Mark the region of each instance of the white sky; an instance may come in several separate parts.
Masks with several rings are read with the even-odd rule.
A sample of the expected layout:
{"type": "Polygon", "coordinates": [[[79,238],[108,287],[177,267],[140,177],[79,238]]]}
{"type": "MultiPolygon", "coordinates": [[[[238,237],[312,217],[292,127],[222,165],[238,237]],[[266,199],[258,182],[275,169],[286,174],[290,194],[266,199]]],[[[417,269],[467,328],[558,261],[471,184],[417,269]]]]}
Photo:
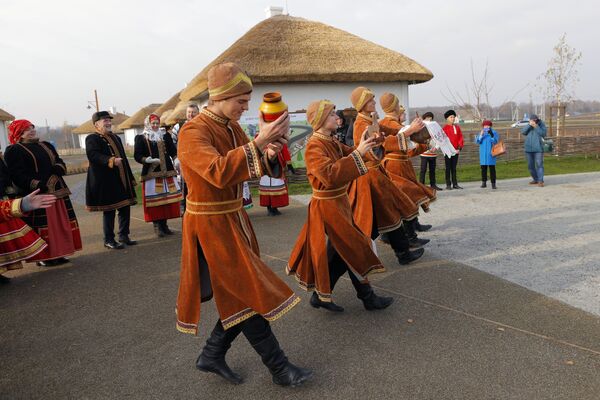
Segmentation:
{"type": "MultiPolygon", "coordinates": [[[[147,104],[165,101],[180,89],[211,61],[253,26],[265,18],[264,9],[270,5],[285,6],[285,0],[223,0],[219,1],[181,0],[160,1],[104,0],[0,0],[0,107],[20,118],[28,118],[37,125],[61,125],[65,121],[77,125],[90,118],[92,110],[86,110],[87,102],[93,100],[93,88],[98,90],[101,109],[114,106],[130,115],[147,104]]],[[[481,70],[488,59],[491,79],[495,84],[491,102],[498,105],[528,83],[534,84],[537,76],[544,71],[554,46],[562,33],[566,31],[568,43],[583,53],[575,97],[587,100],[600,99],[600,80],[597,76],[600,64],[600,8],[595,1],[526,1],[505,0],[501,2],[466,0],[449,1],[333,0],[288,0],[290,15],[326,23],[405,54],[430,69],[435,75],[432,81],[410,87],[411,106],[440,105],[449,103],[441,96],[447,85],[460,90],[470,78],[470,60],[481,70]]],[[[535,102],[542,97],[528,88],[517,97],[516,101],[529,101],[530,91],[535,102]]]]}

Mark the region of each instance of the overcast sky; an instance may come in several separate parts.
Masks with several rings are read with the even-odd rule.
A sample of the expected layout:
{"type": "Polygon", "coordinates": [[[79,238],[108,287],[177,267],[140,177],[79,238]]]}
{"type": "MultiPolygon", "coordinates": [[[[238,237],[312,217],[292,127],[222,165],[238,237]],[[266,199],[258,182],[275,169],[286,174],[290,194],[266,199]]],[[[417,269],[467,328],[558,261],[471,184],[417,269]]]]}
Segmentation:
{"type": "MultiPolygon", "coordinates": [[[[93,88],[98,90],[101,109],[112,106],[131,115],[141,107],[154,102],[162,103],[183,87],[205,66],[253,26],[265,18],[264,9],[270,5],[285,6],[285,0],[223,0],[217,1],[183,0],[158,1],[104,0],[0,0],[0,107],[20,118],[28,118],[38,125],[61,125],[65,121],[78,125],[91,117],[87,102],[93,100],[93,88]]],[[[431,70],[435,76],[430,82],[410,86],[410,106],[443,105],[448,103],[442,94],[448,86],[460,90],[470,78],[470,61],[481,71],[488,59],[490,78],[495,84],[491,103],[498,104],[511,97],[526,84],[534,84],[537,76],[545,70],[554,46],[563,32],[567,33],[567,42],[583,53],[576,90],[577,97],[585,100],[600,99],[599,7],[595,1],[525,1],[506,0],[499,2],[460,0],[455,1],[327,0],[287,0],[290,15],[326,23],[407,55],[431,70]]],[[[527,88],[515,100],[529,101],[531,91],[534,101],[540,101],[542,96],[527,88]]]]}

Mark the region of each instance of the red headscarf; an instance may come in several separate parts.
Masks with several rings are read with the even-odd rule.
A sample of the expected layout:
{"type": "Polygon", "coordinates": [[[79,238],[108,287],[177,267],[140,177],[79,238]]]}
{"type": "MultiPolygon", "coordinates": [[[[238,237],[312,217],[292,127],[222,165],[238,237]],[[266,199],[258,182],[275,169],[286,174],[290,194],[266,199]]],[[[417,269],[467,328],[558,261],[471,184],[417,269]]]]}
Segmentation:
{"type": "Polygon", "coordinates": [[[30,121],[22,119],[24,120],[14,120],[9,126],[9,140],[11,144],[16,144],[22,138],[23,132],[29,128],[34,126],[30,121]]]}
{"type": "Polygon", "coordinates": [[[158,120],[160,123],[160,117],[158,115],[154,114],[150,114],[149,117],[149,122],[152,122],[154,120],[158,120]]]}
{"type": "Polygon", "coordinates": [[[482,127],[485,126],[490,126],[491,128],[492,124],[492,121],[488,120],[484,120],[482,123],[482,127]]]}

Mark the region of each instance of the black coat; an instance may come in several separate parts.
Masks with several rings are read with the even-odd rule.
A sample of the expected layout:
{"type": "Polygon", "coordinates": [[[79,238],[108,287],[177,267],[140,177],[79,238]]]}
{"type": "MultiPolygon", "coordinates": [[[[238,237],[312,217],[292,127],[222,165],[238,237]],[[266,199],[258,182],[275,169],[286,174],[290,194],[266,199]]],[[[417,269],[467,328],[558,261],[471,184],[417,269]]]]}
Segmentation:
{"type": "Polygon", "coordinates": [[[174,176],[178,175],[174,168],[172,158],[176,158],[177,151],[172,139],[171,134],[167,133],[163,137],[163,141],[150,141],[144,134],[136,135],[134,145],[134,156],[135,160],[143,165],[141,175],[141,180],[143,181],[155,178],[174,176]],[[160,164],[147,164],[144,160],[148,157],[160,159],[160,164]]]}
{"type": "Polygon", "coordinates": [[[97,133],[86,136],[86,152],[89,162],[86,185],[86,206],[89,211],[110,211],[130,205],[136,204],[136,196],[134,187],[136,183],[127,159],[125,151],[119,137],[112,133],[104,135],[97,133]],[[114,165],[114,158],[123,158],[120,166],[114,165]]]}
{"type": "Polygon", "coordinates": [[[12,180],[18,189],[20,195],[24,196],[30,193],[36,189],[40,189],[41,193],[46,193],[53,194],[59,198],[64,198],[69,196],[70,192],[62,177],[66,172],[66,166],[64,162],[50,143],[36,140],[32,142],[21,142],[7,147],[4,157],[12,180]]]}
{"type": "Polygon", "coordinates": [[[2,199],[6,194],[7,196],[7,189],[11,186],[12,182],[10,178],[8,168],[6,165],[2,156],[0,156],[0,199],[2,199]]]}

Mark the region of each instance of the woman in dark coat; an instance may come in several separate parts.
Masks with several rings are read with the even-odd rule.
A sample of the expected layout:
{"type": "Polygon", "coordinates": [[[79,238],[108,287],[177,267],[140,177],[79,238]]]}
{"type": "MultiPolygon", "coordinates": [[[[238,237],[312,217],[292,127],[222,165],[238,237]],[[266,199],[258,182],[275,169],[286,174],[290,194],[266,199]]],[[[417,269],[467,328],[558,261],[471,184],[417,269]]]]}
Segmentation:
{"type": "Polygon", "coordinates": [[[177,173],[172,162],[177,156],[177,151],[170,134],[160,127],[160,117],[151,113],[145,120],[145,128],[143,134],[135,136],[134,151],[134,159],[143,165],[141,176],[145,222],[153,222],[157,236],[162,237],[173,233],[167,225],[167,219],[180,218],[180,202],[182,198],[182,193],[177,178],[177,173]]]}
{"type": "Polygon", "coordinates": [[[66,257],[82,249],[82,245],[79,227],[69,196],[71,193],[62,177],[66,174],[66,165],[50,143],[38,140],[34,125],[26,120],[15,120],[9,127],[11,145],[6,148],[5,159],[12,180],[19,190],[19,195],[24,196],[38,189],[41,193],[54,195],[57,199],[56,203],[50,207],[38,209],[22,217],[23,221],[29,225],[48,244],[47,248],[27,261],[38,261],[38,265],[45,266],[59,265],[69,261],[66,257]]]}

